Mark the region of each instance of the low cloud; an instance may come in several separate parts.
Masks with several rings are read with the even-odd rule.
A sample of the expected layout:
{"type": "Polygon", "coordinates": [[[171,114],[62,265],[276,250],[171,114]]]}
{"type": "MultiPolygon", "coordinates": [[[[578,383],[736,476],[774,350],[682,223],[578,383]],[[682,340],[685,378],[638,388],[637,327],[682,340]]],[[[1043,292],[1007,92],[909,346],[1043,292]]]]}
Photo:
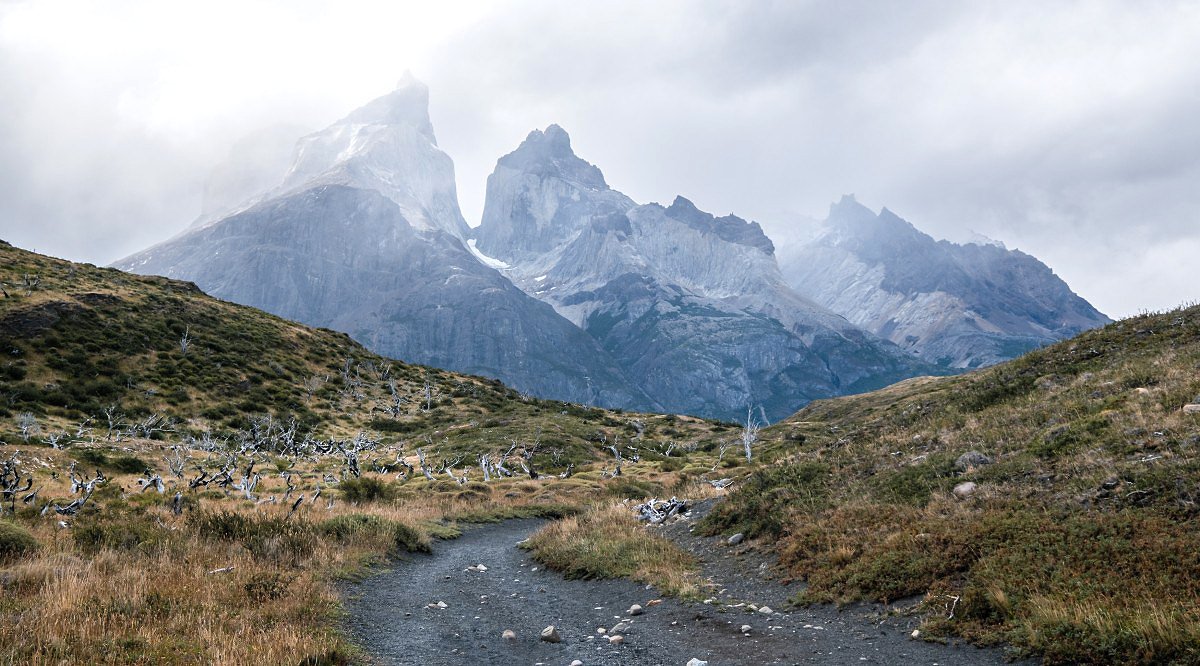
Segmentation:
{"type": "Polygon", "coordinates": [[[1200,245],[1200,125],[1200,5],[1107,2],[881,3],[827,2],[776,3],[612,2],[586,6],[549,2],[454,5],[440,12],[381,3],[336,4],[266,2],[210,4],[181,19],[158,15],[161,34],[121,33],[122,18],[135,17],[154,3],[121,2],[106,6],[108,37],[89,50],[36,30],[56,26],[46,3],[18,3],[0,13],[0,141],[0,235],[13,242],[75,259],[109,262],[179,231],[198,214],[204,181],[237,140],[271,124],[318,127],[386,90],[409,67],[431,87],[433,119],[441,145],[456,160],[459,190],[467,220],[479,220],[487,173],[530,129],[557,122],[570,131],[578,154],[602,167],[610,183],[640,201],[667,201],[682,193],[706,209],[753,218],[779,233],[804,216],[822,216],[829,202],[850,191],[875,208],[886,206],[935,236],[955,239],[975,230],[1042,258],[1084,296],[1112,316],[1162,308],[1200,297],[1189,258],[1200,245]],[[202,17],[221,56],[206,59],[203,42],[183,40],[177,51],[171,36],[202,17]]]}

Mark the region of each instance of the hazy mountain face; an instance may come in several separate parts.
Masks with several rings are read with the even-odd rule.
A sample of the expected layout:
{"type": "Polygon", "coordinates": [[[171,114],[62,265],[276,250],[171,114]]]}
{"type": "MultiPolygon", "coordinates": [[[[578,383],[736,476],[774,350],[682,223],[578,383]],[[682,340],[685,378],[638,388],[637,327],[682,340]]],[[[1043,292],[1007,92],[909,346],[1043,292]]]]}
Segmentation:
{"type": "Polygon", "coordinates": [[[809,400],[879,385],[921,372],[922,364],[803,297],[785,284],[775,260],[773,245],[758,225],[733,216],[715,217],[680,196],[668,208],[657,204],[639,205],[607,185],[599,169],[574,155],[566,132],[554,125],[533,133],[515,151],[501,158],[489,179],[483,222],[476,231],[479,250],[507,264],[506,274],[526,292],[546,302],[601,343],[639,387],[669,410],[733,417],[761,404],[772,419],[790,413],[809,400]]]}
{"type": "Polygon", "coordinates": [[[290,165],[272,178],[265,166],[281,161],[276,140],[248,148],[263,159],[221,176],[212,208],[182,235],[118,263],[124,269],[188,279],[215,295],[300,321],[346,332],[377,352],[405,360],[494,377],[537,395],[579,402],[739,418],[751,407],[779,419],[811,400],[865,390],[937,369],[924,361],[958,369],[988,364],[1107,321],[1034,258],[989,244],[956,245],[934,241],[884,209],[878,216],[847,198],[833,207],[829,218],[815,233],[789,238],[783,248],[784,272],[776,261],[776,246],[755,222],[709,214],[681,196],[669,205],[639,204],[609,187],[599,168],[574,155],[568,134],[556,125],[531,133],[515,151],[500,158],[489,182],[482,225],[471,231],[459,211],[452,161],[436,144],[425,86],[408,78],[398,88],[295,144],[290,165]]]}
{"type": "Polygon", "coordinates": [[[119,262],[119,268],[192,280],[211,294],[309,324],[345,331],[377,352],[409,361],[500,378],[518,389],[565,400],[641,408],[657,406],[629,382],[612,358],[592,338],[477,259],[463,243],[467,228],[457,205],[452,160],[437,148],[427,111],[428,89],[414,81],[407,81],[397,90],[372,102],[324,130],[300,139],[293,164],[273,191],[245,204],[240,212],[196,226],[176,238],[119,262]]]}
{"type": "Polygon", "coordinates": [[[814,237],[790,244],[781,249],[782,274],[796,290],[860,326],[903,347],[927,361],[954,368],[971,368],[998,363],[1035,348],[1111,321],[1076,294],[1046,266],[1033,257],[992,242],[960,244],[934,240],[885,208],[877,215],[848,196],[830,207],[830,214],[814,237]]]}

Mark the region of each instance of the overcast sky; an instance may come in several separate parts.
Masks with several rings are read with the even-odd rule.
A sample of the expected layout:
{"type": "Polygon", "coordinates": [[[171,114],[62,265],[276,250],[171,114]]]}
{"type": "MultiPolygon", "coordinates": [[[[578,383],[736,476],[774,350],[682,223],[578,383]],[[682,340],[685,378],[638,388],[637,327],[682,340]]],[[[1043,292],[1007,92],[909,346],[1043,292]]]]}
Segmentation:
{"type": "Polygon", "coordinates": [[[460,197],[467,220],[478,225],[487,173],[532,129],[558,122],[571,134],[576,152],[602,169],[611,185],[641,202],[669,200],[681,193],[706,210],[756,219],[777,237],[803,217],[823,217],[831,201],[848,192],[875,210],[885,206],[935,237],[957,239],[974,230],[1039,257],[1102,311],[1118,317],[1200,300],[1200,2],[724,2],[600,2],[436,3],[210,0],[0,1],[0,238],[48,254],[104,265],[177,233],[198,215],[204,182],[237,141],[274,127],[275,134],[317,129],[392,88],[407,68],[431,87],[431,116],[441,147],[455,159],[460,197]]]}

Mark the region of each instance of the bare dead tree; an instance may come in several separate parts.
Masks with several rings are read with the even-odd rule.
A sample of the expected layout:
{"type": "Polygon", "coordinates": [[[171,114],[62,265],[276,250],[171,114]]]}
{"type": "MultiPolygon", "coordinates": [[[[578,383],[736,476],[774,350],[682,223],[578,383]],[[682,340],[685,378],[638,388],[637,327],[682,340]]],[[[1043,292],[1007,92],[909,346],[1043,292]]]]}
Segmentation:
{"type": "Polygon", "coordinates": [[[314,375],[304,380],[302,384],[305,391],[305,400],[306,404],[310,402],[321,389],[328,381],[328,375],[314,375]]]}
{"type": "Polygon", "coordinates": [[[181,354],[186,356],[191,345],[190,332],[190,326],[187,326],[179,341],[179,345],[181,350],[181,354]]]}
{"type": "Polygon", "coordinates": [[[168,468],[172,475],[179,479],[183,479],[187,463],[189,459],[185,452],[184,446],[171,446],[168,453],[163,456],[164,460],[167,464],[168,468]]]}
{"type": "Polygon", "coordinates": [[[402,394],[394,380],[389,380],[387,385],[389,389],[389,395],[385,400],[383,404],[382,411],[390,415],[393,419],[398,418],[407,411],[407,406],[411,399],[406,395],[402,394]]]}
{"type": "Polygon", "coordinates": [[[40,432],[40,426],[35,416],[29,412],[23,412],[16,417],[16,423],[20,436],[24,442],[28,442],[30,438],[40,432]]]}
{"type": "Polygon", "coordinates": [[[421,469],[424,475],[428,480],[433,481],[435,480],[432,468],[427,462],[424,450],[423,448],[418,448],[417,453],[421,469]]]}
{"type": "Polygon", "coordinates": [[[0,465],[0,511],[2,511],[4,501],[8,501],[10,512],[15,513],[15,501],[17,494],[27,492],[31,489],[33,480],[32,475],[26,478],[24,487],[21,486],[21,473],[18,467],[18,459],[15,452],[9,459],[0,465]]]}
{"type": "Polygon", "coordinates": [[[174,419],[155,412],[141,420],[131,425],[128,430],[128,435],[148,439],[153,438],[155,434],[173,432],[174,430],[174,419]]]}
{"type": "Polygon", "coordinates": [[[69,439],[67,433],[60,431],[48,433],[47,436],[42,441],[53,449],[64,449],[63,440],[65,440],[69,443],[69,439]]]}
{"type": "Polygon", "coordinates": [[[165,493],[165,485],[160,475],[147,469],[143,477],[136,480],[141,489],[141,493],[153,488],[160,494],[165,493]]]}
{"type": "Polygon", "coordinates": [[[115,434],[119,443],[125,426],[124,415],[115,403],[104,408],[103,413],[107,422],[107,427],[106,440],[111,442],[115,434]]]}
{"type": "Polygon", "coordinates": [[[760,426],[759,422],[754,419],[752,408],[748,407],[746,419],[739,437],[743,447],[746,459],[749,462],[752,458],[752,447],[757,442],[760,426]]]}
{"type": "Polygon", "coordinates": [[[722,461],[724,456],[731,447],[733,442],[726,441],[722,441],[719,446],[717,459],[709,471],[715,471],[722,461]]]}
{"type": "Polygon", "coordinates": [[[608,448],[613,454],[615,458],[615,468],[612,473],[612,477],[621,476],[622,456],[618,447],[619,441],[619,437],[614,436],[614,444],[608,446],[608,448]]]}
{"type": "Polygon", "coordinates": [[[80,440],[87,438],[90,443],[92,440],[93,429],[89,426],[94,421],[94,417],[88,416],[78,424],[74,437],[75,439],[80,440]]]}
{"type": "Polygon", "coordinates": [[[427,378],[422,389],[422,395],[425,405],[423,411],[428,412],[432,410],[433,401],[440,393],[437,387],[427,378]]]}

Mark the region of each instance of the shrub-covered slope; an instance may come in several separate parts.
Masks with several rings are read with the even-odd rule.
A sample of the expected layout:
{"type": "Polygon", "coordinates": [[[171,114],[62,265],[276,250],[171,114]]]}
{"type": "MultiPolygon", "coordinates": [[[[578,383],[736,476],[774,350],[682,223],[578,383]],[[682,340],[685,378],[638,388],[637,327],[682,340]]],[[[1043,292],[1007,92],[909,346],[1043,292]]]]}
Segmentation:
{"type": "Polygon", "coordinates": [[[895,600],[923,594],[929,630],[959,634],[984,643],[1007,641],[1045,655],[1051,663],[1196,663],[1200,657],[1200,417],[1184,407],[1200,401],[1200,306],[1123,320],[992,368],[957,377],[914,379],[873,393],[818,402],[763,433],[763,459],[775,462],[761,469],[715,510],[706,527],[711,531],[743,530],[777,539],[784,567],[807,584],[801,601],[895,600]]]}
{"type": "Polygon", "coordinates": [[[696,441],[728,428],[723,424],[689,417],[630,415],[523,396],[496,381],[403,363],[372,354],[344,334],[308,327],[249,308],[208,297],[190,283],[131,274],[44,257],[0,242],[0,280],[7,295],[0,299],[0,438],[12,442],[94,439],[114,441],[113,428],[159,440],[190,436],[235,439],[258,428],[322,438],[351,438],[362,432],[376,440],[426,442],[449,454],[473,456],[505,444],[511,437],[527,443],[539,437],[543,450],[560,450],[558,462],[590,460],[616,437],[649,441],[696,441]]]}

